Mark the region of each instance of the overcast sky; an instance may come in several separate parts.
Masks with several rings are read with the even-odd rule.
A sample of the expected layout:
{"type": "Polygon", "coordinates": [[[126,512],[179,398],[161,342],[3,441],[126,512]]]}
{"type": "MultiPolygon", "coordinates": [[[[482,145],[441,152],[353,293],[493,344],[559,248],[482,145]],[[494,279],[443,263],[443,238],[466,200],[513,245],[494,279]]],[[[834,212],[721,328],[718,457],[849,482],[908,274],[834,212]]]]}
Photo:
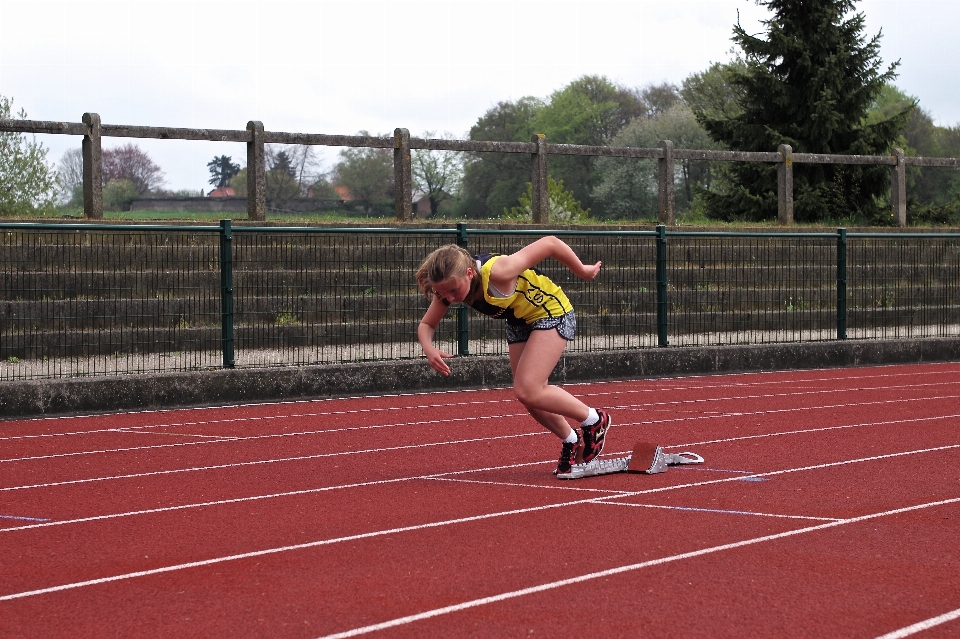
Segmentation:
{"type": "MultiPolygon", "coordinates": [[[[334,134],[391,133],[397,127],[407,127],[415,137],[429,130],[461,136],[496,102],[528,96],[546,97],[584,74],[599,74],[630,88],[663,82],[680,83],[687,75],[729,58],[732,26],[738,19],[748,31],[760,32],[767,12],[752,0],[502,0],[250,2],[164,1],[0,1],[0,93],[27,111],[29,119],[79,122],[84,112],[98,112],[104,123],[243,130],[249,120],[261,120],[267,130],[334,134]]],[[[885,64],[900,60],[898,84],[942,125],[960,125],[960,2],[956,0],[861,0],[856,7],[866,15],[868,36],[883,31],[881,56],[885,64]]],[[[245,163],[245,145],[207,142],[135,140],[163,168],[169,189],[209,189],[206,162],[221,153],[245,163]]],[[[78,136],[40,136],[55,163],[66,149],[81,145],[78,136]]],[[[113,138],[103,141],[107,149],[129,141],[113,138]]],[[[333,166],[336,150],[326,152],[326,168],[333,166]]]]}

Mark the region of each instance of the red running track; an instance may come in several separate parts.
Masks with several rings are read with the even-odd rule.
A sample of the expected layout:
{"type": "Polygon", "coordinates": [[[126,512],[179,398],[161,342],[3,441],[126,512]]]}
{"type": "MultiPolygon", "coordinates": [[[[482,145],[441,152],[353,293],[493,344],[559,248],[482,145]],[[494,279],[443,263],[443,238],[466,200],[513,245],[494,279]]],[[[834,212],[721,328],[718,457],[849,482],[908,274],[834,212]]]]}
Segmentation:
{"type": "Polygon", "coordinates": [[[627,455],[637,440],[659,442],[667,452],[696,451],[707,460],[702,466],[676,467],[661,475],[610,475],[563,483],[552,476],[560,444],[525,414],[508,389],[407,395],[0,422],[0,636],[5,637],[629,637],[943,637],[960,635],[960,363],[673,378],[568,386],[589,404],[610,409],[614,420],[604,457],[627,455]]]}

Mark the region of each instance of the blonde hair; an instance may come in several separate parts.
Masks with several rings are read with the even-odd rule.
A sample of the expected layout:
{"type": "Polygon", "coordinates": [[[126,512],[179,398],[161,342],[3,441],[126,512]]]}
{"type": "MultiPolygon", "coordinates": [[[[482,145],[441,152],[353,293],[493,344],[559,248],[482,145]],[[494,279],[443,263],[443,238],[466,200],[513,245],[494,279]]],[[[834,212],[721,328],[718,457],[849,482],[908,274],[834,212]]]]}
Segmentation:
{"type": "MultiPolygon", "coordinates": [[[[435,250],[427,256],[416,272],[416,280],[420,291],[430,299],[436,295],[433,286],[453,277],[465,277],[468,269],[476,265],[473,257],[466,249],[454,244],[449,244],[435,250]]],[[[474,283],[479,285],[479,278],[474,278],[474,283]]],[[[474,286],[470,286],[473,291],[474,286]]]]}

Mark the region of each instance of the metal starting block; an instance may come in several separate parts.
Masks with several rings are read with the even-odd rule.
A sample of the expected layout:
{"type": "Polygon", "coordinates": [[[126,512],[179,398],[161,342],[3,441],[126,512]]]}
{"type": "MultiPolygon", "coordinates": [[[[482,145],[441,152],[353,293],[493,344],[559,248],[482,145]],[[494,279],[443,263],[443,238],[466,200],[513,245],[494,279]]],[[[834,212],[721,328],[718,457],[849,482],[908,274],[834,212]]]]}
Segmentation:
{"type": "Polygon", "coordinates": [[[689,452],[684,452],[669,454],[663,452],[661,447],[655,444],[644,442],[638,442],[634,448],[632,455],[628,457],[608,459],[595,459],[588,463],[573,464],[569,473],[556,474],[558,479],[577,479],[593,476],[625,472],[647,474],[656,474],[665,472],[669,466],[685,464],[697,464],[705,462],[702,456],[689,452]]]}

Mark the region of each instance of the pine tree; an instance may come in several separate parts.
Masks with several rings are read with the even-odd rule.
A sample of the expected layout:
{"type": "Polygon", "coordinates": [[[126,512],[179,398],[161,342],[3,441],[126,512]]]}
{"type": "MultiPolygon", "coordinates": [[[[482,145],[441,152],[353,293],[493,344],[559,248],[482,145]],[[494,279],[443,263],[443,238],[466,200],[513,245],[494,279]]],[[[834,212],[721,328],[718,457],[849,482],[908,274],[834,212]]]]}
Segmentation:
{"type": "Polygon", "coordinates": [[[217,188],[221,188],[227,186],[232,178],[238,174],[241,169],[240,165],[233,162],[230,156],[222,155],[216,156],[206,165],[211,175],[209,183],[217,188]]]}
{"type": "MultiPolygon", "coordinates": [[[[742,65],[736,65],[732,80],[743,110],[731,118],[715,118],[702,111],[696,115],[713,138],[737,151],[775,151],[780,144],[790,144],[795,153],[876,155],[888,153],[905,124],[913,105],[886,119],[868,124],[865,117],[886,83],[896,77],[897,61],[882,72],[879,51],[880,33],[868,40],[864,37],[864,14],[854,12],[854,0],[757,0],[774,12],[766,24],[766,38],[750,35],[739,24],[734,27],[734,40],[742,51],[742,65]]],[[[794,213],[796,221],[822,221],[850,218],[870,221],[881,218],[878,202],[889,190],[889,167],[881,166],[794,164],[794,213]]],[[[777,217],[776,165],[738,162],[729,167],[730,181],[721,192],[704,194],[710,215],[720,219],[765,220],[777,217]]]]}

